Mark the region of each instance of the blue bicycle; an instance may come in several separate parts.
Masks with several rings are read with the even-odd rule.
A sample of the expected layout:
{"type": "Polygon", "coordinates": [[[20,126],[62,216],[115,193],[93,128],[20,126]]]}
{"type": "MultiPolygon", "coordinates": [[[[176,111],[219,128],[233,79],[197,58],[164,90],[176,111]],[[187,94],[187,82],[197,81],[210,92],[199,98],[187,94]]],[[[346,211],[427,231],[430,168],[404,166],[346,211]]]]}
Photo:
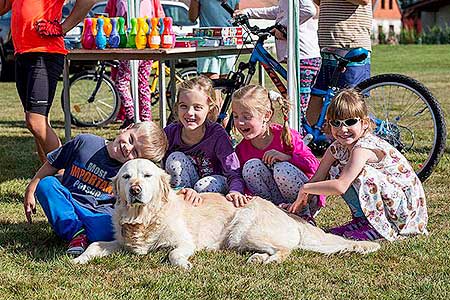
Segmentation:
{"type": "MultiPolygon", "coordinates": [[[[361,92],[372,111],[372,118],[376,125],[374,133],[390,143],[404,154],[411,163],[419,177],[423,181],[430,176],[444,152],[447,133],[443,112],[438,102],[432,94],[423,84],[409,77],[398,74],[382,74],[370,78],[360,83],[356,88],[361,92]]],[[[215,88],[221,91],[224,102],[217,122],[222,122],[227,116],[230,108],[232,92],[250,83],[257,69],[257,63],[261,64],[283,97],[287,97],[287,89],[285,84],[281,79],[287,80],[287,70],[267,52],[263,46],[274,26],[263,29],[249,25],[248,18],[242,14],[234,18],[234,25],[243,27],[247,32],[258,36],[248,62],[240,62],[235,72],[231,72],[227,79],[214,80],[215,88]]],[[[316,124],[309,124],[303,115],[301,124],[306,133],[305,140],[311,149],[317,153],[323,153],[329,144],[329,139],[324,132],[326,111],[332,99],[338,91],[337,84],[341,73],[345,71],[345,67],[351,62],[360,62],[367,58],[368,51],[362,48],[356,48],[344,50],[335,48],[323,48],[321,53],[333,56],[337,61],[337,67],[332,76],[331,84],[327,90],[313,89],[311,94],[322,99],[322,108],[316,124]]],[[[233,9],[224,3],[222,6],[232,15],[233,9]]],[[[230,132],[232,125],[232,117],[225,128],[230,132]]]]}

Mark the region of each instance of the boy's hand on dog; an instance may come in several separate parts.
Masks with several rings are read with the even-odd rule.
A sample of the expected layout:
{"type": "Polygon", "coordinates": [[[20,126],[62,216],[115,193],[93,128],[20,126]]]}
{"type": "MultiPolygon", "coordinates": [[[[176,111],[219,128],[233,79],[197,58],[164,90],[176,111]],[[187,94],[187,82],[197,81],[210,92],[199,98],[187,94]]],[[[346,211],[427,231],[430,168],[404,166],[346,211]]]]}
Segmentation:
{"type": "Polygon", "coordinates": [[[242,207],[246,205],[251,201],[253,197],[248,195],[244,195],[239,192],[231,191],[230,193],[226,195],[226,199],[234,204],[235,207],[242,207]]]}
{"type": "Polygon", "coordinates": [[[203,199],[200,196],[194,189],[188,188],[183,188],[182,190],[181,188],[181,193],[184,194],[184,200],[189,202],[193,204],[193,206],[198,206],[202,204],[203,203],[203,199]]]}
{"type": "Polygon", "coordinates": [[[27,221],[30,225],[32,222],[32,214],[36,214],[36,203],[35,199],[34,194],[26,193],[24,201],[24,209],[27,221]]]}

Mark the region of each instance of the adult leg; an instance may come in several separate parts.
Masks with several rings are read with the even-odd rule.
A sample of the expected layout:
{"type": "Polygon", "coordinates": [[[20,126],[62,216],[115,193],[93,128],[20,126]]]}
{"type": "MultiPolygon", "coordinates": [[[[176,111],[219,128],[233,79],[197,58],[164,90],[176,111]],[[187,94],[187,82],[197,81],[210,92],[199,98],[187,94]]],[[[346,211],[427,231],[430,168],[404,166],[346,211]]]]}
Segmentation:
{"type": "Polygon", "coordinates": [[[254,194],[270,201],[276,204],[285,202],[285,200],[280,192],[278,187],[275,182],[273,175],[270,169],[259,159],[251,159],[245,163],[242,169],[242,176],[249,190],[254,194]]]}
{"type": "Polygon", "coordinates": [[[139,100],[140,117],[141,121],[148,121],[152,120],[151,99],[151,94],[149,84],[148,82],[150,75],[152,67],[152,60],[142,60],[139,64],[138,80],[139,100]]]}
{"type": "Polygon", "coordinates": [[[62,73],[64,58],[63,54],[35,53],[30,53],[17,56],[16,67],[16,86],[24,108],[26,125],[34,137],[39,157],[42,162],[46,162],[46,154],[55,149],[61,145],[60,140],[50,125],[48,116],[54,97],[58,80],[62,73]]]}
{"type": "Polygon", "coordinates": [[[165,164],[165,169],[168,174],[171,175],[171,183],[172,187],[188,187],[192,188],[197,181],[199,180],[199,176],[195,167],[192,161],[188,156],[181,152],[172,152],[168,157],[165,164]]]}

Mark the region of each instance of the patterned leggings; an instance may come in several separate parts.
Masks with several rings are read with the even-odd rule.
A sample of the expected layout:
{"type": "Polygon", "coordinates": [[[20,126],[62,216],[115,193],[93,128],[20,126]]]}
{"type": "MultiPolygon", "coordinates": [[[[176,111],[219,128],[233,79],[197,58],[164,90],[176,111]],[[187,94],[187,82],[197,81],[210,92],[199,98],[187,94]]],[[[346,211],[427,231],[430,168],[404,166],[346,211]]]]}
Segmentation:
{"type": "Polygon", "coordinates": [[[301,84],[300,91],[300,108],[301,116],[306,116],[306,112],[309,104],[310,98],[311,88],[314,84],[317,76],[320,70],[321,64],[321,57],[316,57],[318,58],[302,59],[300,61],[300,86],[301,84]]]}
{"type": "MultiPolygon", "coordinates": [[[[148,82],[151,71],[152,61],[148,60],[139,61],[138,76],[138,89],[139,99],[140,117],[141,121],[149,121],[152,119],[151,102],[151,96],[149,84],[148,82]]],[[[119,93],[120,99],[122,104],[125,109],[125,113],[126,119],[133,120],[134,118],[134,109],[133,100],[130,89],[131,75],[130,65],[129,61],[120,61],[115,84],[119,93]]]]}
{"type": "MultiPolygon", "coordinates": [[[[281,162],[275,163],[272,167],[268,167],[264,162],[259,159],[251,159],[244,164],[242,174],[244,180],[249,190],[254,194],[271,201],[272,202],[277,205],[281,203],[292,203],[296,200],[298,192],[303,185],[305,183],[309,181],[308,177],[300,170],[295,166],[288,162],[281,162]]],[[[309,215],[313,216],[318,211],[317,202],[318,198],[314,197],[309,206],[306,206],[303,211],[298,214],[300,215],[309,215]]]]}
{"type": "Polygon", "coordinates": [[[220,175],[212,175],[199,178],[199,176],[195,166],[191,158],[187,155],[181,152],[173,152],[168,157],[165,164],[165,170],[171,177],[171,185],[174,187],[185,187],[192,188],[199,193],[206,192],[215,192],[223,194],[226,194],[230,191],[225,177],[220,175]]]}

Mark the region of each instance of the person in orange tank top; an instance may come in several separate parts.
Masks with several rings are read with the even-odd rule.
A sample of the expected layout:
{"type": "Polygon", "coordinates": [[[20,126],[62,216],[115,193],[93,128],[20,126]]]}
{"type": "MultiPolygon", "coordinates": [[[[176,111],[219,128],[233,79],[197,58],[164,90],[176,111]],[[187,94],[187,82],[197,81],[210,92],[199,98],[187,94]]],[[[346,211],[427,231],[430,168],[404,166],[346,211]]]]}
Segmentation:
{"type": "Polygon", "coordinates": [[[61,23],[63,0],[0,0],[0,16],[11,10],[12,14],[11,23],[11,33],[15,51],[15,65],[16,87],[24,109],[26,125],[34,137],[39,157],[42,162],[46,162],[46,154],[60,146],[61,142],[49,123],[48,115],[52,104],[58,80],[62,73],[64,64],[64,57],[67,53],[64,44],[63,36],[83,19],[96,1],[92,0],[77,0],[71,14],[61,23]]]}

